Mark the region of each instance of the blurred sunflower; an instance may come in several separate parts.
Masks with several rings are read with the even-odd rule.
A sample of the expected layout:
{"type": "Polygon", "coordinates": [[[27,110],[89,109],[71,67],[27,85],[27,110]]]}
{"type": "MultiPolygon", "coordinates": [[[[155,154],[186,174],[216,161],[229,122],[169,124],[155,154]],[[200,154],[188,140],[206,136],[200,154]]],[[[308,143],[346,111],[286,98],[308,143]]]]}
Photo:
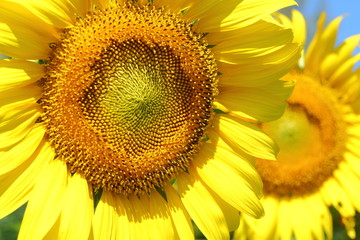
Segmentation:
{"type": "Polygon", "coordinates": [[[27,206],[19,233],[19,239],[89,239],[190,239],[194,238],[192,220],[208,239],[229,239],[229,231],[236,229],[239,223],[238,210],[256,218],[264,215],[260,200],[263,182],[255,169],[255,158],[274,159],[277,150],[272,140],[251,123],[274,120],[282,114],[293,83],[278,80],[296,64],[300,55],[300,46],[293,43],[292,30],[277,23],[271,16],[275,10],[295,4],[289,0],[270,1],[232,0],[179,0],[127,1],[95,0],[91,1],[71,0],[5,0],[0,2],[0,53],[14,58],[0,61],[0,162],[0,219],[27,202],[27,206]]]}
{"type": "MultiPolygon", "coordinates": [[[[288,100],[289,106],[282,117],[277,121],[262,124],[263,130],[275,139],[281,148],[277,162],[258,159],[256,166],[264,183],[264,197],[262,201],[265,211],[265,217],[259,220],[254,220],[243,214],[244,221],[235,235],[235,239],[240,239],[246,231],[250,239],[276,239],[287,240],[332,239],[332,219],[328,206],[334,206],[340,214],[351,238],[355,238],[354,223],[355,211],[360,211],[360,117],[359,113],[360,69],[353,69],[360,59],[360,55],[352,56],[352,52],[359,45],[360,35],[349,37],[340,46],[335,47],[337,33],[342,17],[335,18],[325,29],[324,24],[326,15],[322,14],[318,21],[317,31],[304,57],[304,66],[292,70],[284,79],[297,81],[293,94],[288,100]]],[[[295,41],[304,42],[306,29],[306,24],[302,15],[294,10],[292,22],[284,16],[279,17],[287,25],[294,25],[295,41]]]]}

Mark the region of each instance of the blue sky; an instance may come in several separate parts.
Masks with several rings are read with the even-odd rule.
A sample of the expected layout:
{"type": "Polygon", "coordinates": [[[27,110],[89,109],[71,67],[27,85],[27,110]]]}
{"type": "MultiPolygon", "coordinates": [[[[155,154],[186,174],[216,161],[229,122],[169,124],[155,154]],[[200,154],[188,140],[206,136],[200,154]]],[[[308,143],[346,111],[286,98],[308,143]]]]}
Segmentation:
{"type": "MultiPolygon", "coordinates": [[[[352,35],[356,34],[360,34],[360,0],[328,0],[328,6],[324,9],[328,12],[329,16],[329,17],[333,18],[339,15],[344,14],[345,14],[346,17],[344,19],[339,32],[339,39],[344,39],[349,36],[352,35]]],[[[360,50],[358,47],[356,52],[360,52],[360,50]]]]}
{"type": "MultiPolygon", "coordinates": [[[[321,11],[326,11],[327,15],[327,20],[328,22],[336,17],[340,15],[344,15],[345,17],[341,25],[339,32],[338,39],[338,43],[350,36],[356,34],[360,34],[360,0],[305,0],[303,1],[299,0],[299,9],[305,16],[308,20],[312,26],[316,26],[316,21],[318,16],[321,11]]],[[[360,48],[357,48],[356,53],[360,53],[360,48]]]]}

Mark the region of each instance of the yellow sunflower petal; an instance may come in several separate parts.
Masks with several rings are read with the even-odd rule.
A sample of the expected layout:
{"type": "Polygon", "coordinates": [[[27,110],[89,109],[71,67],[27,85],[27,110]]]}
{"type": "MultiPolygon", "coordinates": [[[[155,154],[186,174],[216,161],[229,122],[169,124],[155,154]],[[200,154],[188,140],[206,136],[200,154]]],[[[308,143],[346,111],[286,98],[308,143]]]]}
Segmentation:
{"type": "Polygon", "coordinates": [[[325,79],[330,78],[339,67],[341,67],[344,62],[349,59],[351,55],[354,50],[359,44],[360,39],[360,35],[356,35],[346,39],[335,51],[326,56],[326,58],[322,61],[320,69],[320,73],[325,79]]]}
{"type": "Polygon", "coordinates": [[[209,191],[213,197],[217,204],[221,209],[222,213],[223,212],[229,231],[230,232],[231,232],[235,230],[239,227],[240,219],[240,215],[238,210],[225,201],[216,193],[210,189],[209,190],[209,191]]]}
{"type": "Polygon", "coordinates": [[[240,221],[239,228],[234,232],[232,240],[247,240],[250,233],[249,234],[249,229],[245,222],[244,218],[240,218],[240,221]]]}
{"type": "Polygon", "coordinates": [[[306,22],[304,17],[299,11],[295,10],[292,11],[293,28],[294,34],[294,38],[293,42],[300,43],[298,44],[304,45],[306,40],[306,22]]]}
{"type": "Polygon", "coordinates": [[[239,51],[250,52],[262,51],[262,47],[264,49],[270,47],[280,46],[285,44],[290,43],[293,38],[293,34],[291,29],[287,29],[269,22],[261,20],[247,27],[237,29],[233,31],[217,33],[209,33],[206,37],[211,45],[217,45],[212,49],[214,53],[218,53],[220,51],[226,53],[235,53],[239,51]]]}
{"type": "Polygon", "coordinates": [[[45,128],[41,126],[37,125],[30,132],[22,141],[17,144],[12,148],[8,150],[0,152],[0,161],[1,165],[0,172],[0,176],[9,172],[20,165],[32,156],[42,140],[45,134],[45,128]]]}
{"type": "Polygon", "coordinates": [[[13,88],[9,90],[1,92],[0,99],[0,115],[1,123],[15,117],[17,113],[22,111],[35,103],[41,96],[41,88],[35,84],[31,84],[24,87],[18,88],[13,88]]]}
{"type": "Polygon", "coordinates": [[[20,141],[30,132],[39,116],[40,116],[40,111],[38,107],[37,107],[21,113],[15,118],[1,124],[0,129],[0,149],[4,149],[20,141]]]}
{"type": "Polygon", "coordinates": [[[310,215],[308,214],[309,210],[303,199],[301,197],[299,198],[293,198],[290,202],[291,206],[289,205],[290,209],[288,210],[292,213],[291,216],[290,220],[292,224],[292,230],[293,228],[295,238],[299,240],[307,240],[312,238],[312,229],[310,215]]]}
{"type": "Polygon", "coordinates": [[[325,240],[324,232],[325,232],[328,239],[332,239],[332,218],[330,212],[328,208],[324,203],[319,193],[315,193],[305,197],[304,200],[305,204],[307,205],[308,213],[310,216],[311,223],[310,223],[314,236],[319,240],[325,240]]]}
{"type": "Polygon", "coordinates": [[[313,72],[319,72],[321,64],[325,56],[329,54],[333,51],[334,47],[339,26],[343,18],[344,17],[339,17],[335,19],[327,26],[325,30],[323,28],[326,16],[323,12],[318,21],[317,31],[313,39],[310,44],[308,49],[306,53],[305,60],[306,68],[313,72]]]}
{"type": "Polygon", "coordinates": [[[346,104],[351,104],[352,107],[355,108],[354,103],[355,103],[359,100],[360,92],[360,68],[358,68],[348,79],[344,79],[336,88],[342,96],[341,97],[340,102],[346,104]]]}
{"type": "Polygon", "coordinates": [[[93,10],[93,5],[95,1],[93,0],[84,1],[82,0],[69,0],[74,8],[74,13],[82,17],[85,17],[88,12],[92,10],[93,10]]]}
{"type": "Polygon", "coordinates": [[[290,81],[276,81],[267,85],[255,88],[247,88],[225,87],[221,88],[220,93],[217,97],[217,101],[223,105],[229,111],[243,118],[255,121],[259,120],[262,122],[275,120],[282,116],[287,105],[286,100],[290,95],[293,89],[294,84],[290,81]]]}
{"type": "Polygon", "coordinates": [[[360,178],[360,165],[359,156],[349,151],[344,154],[344,157],[346,161],[346,163],[350,165],[354,173],[360,178]]]}
{"type": "Polygon", "coordinates": [[[47,233],[42,240],[48,240],[61,239],[59,238],[60,232],[60,223],[61,219],[60,216],[59,216],[52,227],[51,228],[47,233]]]}
{"type": "MultiPolygon", "coordinates": [[[[221,138],[219,136],[214,130],[210,128],[207,135],[210,138],[207,144],[212,144],[213,150],[209,149],[210,156],[217,159],[217,160],[222,161],[236,169],[240,172],[244,171],[244,175],[243,177],[249,181],[251,178],[247,179],[247,171],[251,171],[255,168],[256,160],[254,157],[247,154],[241,151],[236,151],[230,146],[221,138]],[[226,157],[230,155],[232,154],[235,156],[226,157]]],[[[206,145],[204,145],[203,151],[206,152],[206,145]]]]}
{"type": "MultiPolygon", "coordinates": [[[[272,14],[277,21],[286,28],[293,28],[293,24],[290,18],[287,16],[281,13],[277,12],[276,12],[272,14]]],[[[293,30],[295,30],[294,28],[293,30]]]]}
{"type": "Polygon", "coordinates": [[[283,46],[277,46],[264,48],[242,49],[238,49],[238,51],[230,52],[226,52],[222,50],[224,49],[214,47],[215,56],[219,61],[232,64],[243,63],[245,64],[250,61],[253,62],[259,61],[259,63],[267,62],[271,64],[277,64],[280,62],[284,62],[284,57],[286,57],[284,67],[293,67],[295,64],[295,62],[289,62],[289,60],[298,59],[300,55],[300,49],[298,44],[288,44],[283,46]]]}
{"type": "Polygon", "coordinates": [[[65,195],[66,202],[63,205],[61,213],[61,223],[59,229],[60,235],[60,239],[88,239],[90,232],[91,224],[92,220],[94,203],[93,202],[92,189],[84,178],[78,174],[71,175],[69,172],[68,177],[68,184],[65,195]]]}
{"type": "MultiPolygon", "coordinates": [[[[105,9],[109,7],[110,6],[116,6],[118,4],[122,4],[126,2],[126,0],[92,0],[88,3],[90,6],[91,7],[93,7],[101,9],[105,9]],[[92,6],[90,5],[94,5],[92,6]]],[[[141,4],[143,4],[144,1],[142,0],[141,4]]],[[[82,1],[80,0],[75,0],[78,1],[82,1]]],[[[140,3],[139,1],[138,3],[140,3]]]]}
{"type": "Polygon", "coordinates": [[[275,24],[265,21],[259,21],[251,26],[233,31],[222,33],[207,34],[208,43],[216,46],[211,48],[219,62],[219,72],[223,73],[220,80],[220,85],[224,85],[246,87],[262,85],[268,84],[280,78],[292,68],[293,68],[300,56],[300,49],[298,44],[289,44],[292,40],[292,33],[290,29],[285,29],[275,24]],[[242,37],[246,34],[246,38],[242,37]]]}
{"type": "Polygon", "coordinates": [[[22,87],[26,85],[30,84],[40,79],[44,75],[44,71],[42,66],[33,62],[31,62],[20,60],[8,59],[0,60],[0,92],[8,90],[15,87],[22,87]]]}
{"type": "Polygon", "coordinates": [[[216,1],[202,0],[192,6],[185,14],[190,16],[194,19],[200,19],[198,27],[202,32],[225,31],[230,31],[236,29],[242,28],[254,23],[268,15],[282,8],[296,4],[296,2],[289,0],[279,0],[275,2],[263,0],[258,1],[244,0],[236,0],[216,1]]]}
{"type": "Polygon", "coordinates": [[[39,175],[51,160],[54,158],[55,154],[49,143],[45,142],[39,146],[39,147],[32,157],[26,160],[32,164],[24,164],[25,166],[10,172],[11,174],[10,179],[1,179],[0,196],[0,219],[6,216],[22,205],[27,201],[35,183],[39,175]]]}
{"type": "MultiPolygon", "coordinates": [[[[0,118],[1,120],[5,120],[7,115],[11,115],[12,112],[9,110],[15,110],[22,109],[26,108],[29,104],[34,103],[41,97],[41,88],[34,83],[20,88],[13,88],[6,91],[2,91],[0,97],[0,118]]],[[[12,118],[14,116],[12,116],[8,118],[12,118]]]]}
{"type": "MultiPolygon", "coordinates": [[[[360,133],[360,115],[358,114],[351,113],[347,114],[346,119],[349,124],[349,125],[346,129],[346,134],[350,135],[354,138],[349,138],[346,144],[348,148],[352,148],[351,150],[353,150],[353,148],[359,147],[360,147],[360,137],[359,139],[360,133]]],[[[358,155],[358,152],[356,151],[352,152],[357,155],[358,155]]]]}
{"type": "Polygon", "coordinates": [[[168,9],[173,12],[179,12],[179,11],[184,9],[189,8],[196,2],[200,0],[179,0],[175,1],[171,0],[155,0],[154,3],[155,5],[160,6],[164,6],[168,9]]]}
{"type": "Polygon", "coordinates": [[[96,208],[95,213],[93,219],[93,232],[95,240],[108,239],[116,239],[116,227],[118,223],[117,220],[118,220],[116,207],[115,202],[115,195],[112,193],[107,191],[103,191],[99,202],[96,208]]]}
{"type": "Polygon", "coordinates": [[[271,83],[285,75],[295,64],[300,57],[300,53],[298,45],[294,44],[285,48],[282,48],[265,56],[256,56],[250,57],[247,53],[246,57],[237,63],[229,63],[221,61],[218,63],[219,71],[223,74],[221,80],[220,78],[219,86],[242,87],[256,87],[265,85],[271,83]]]}
{"type": "MultiPolygon", "coordinates": [[[[198,154],[194,159],[194,164],[198,166],[206,165],[208,161],[216,161],[229,167],[237,171],[235,172],[240,175],[242,179],[249,183],[248,185],[257,196],[260,197],[262,196],[262,184],[261,179],[256,170],[254,166],[255,165],[254,161],[251,157],[247,156],[240,155],[239,152],[235,152],[227,145],[226,147],[222,139],[220,139],[213,143],[208,143],[204,144],[201,150],[198,154]]],[[[211,132],[209,136],[212,136],[211,132]]]]}
{"type": "Polygon", "coordinates": [[[129,201],[124,201],[124,205],[127,212],[128,217],[129,221],[129,229],[130,239],[141,239],[141,236],[143,236],[149,227],[146,221],[141,220],[145,214],[145,209],[144,211],[143,203],[138,198],[138,196],[131,196],[130,198],[129,196],[129,201]]]}
{"type": "Polygon", "coordinates": [[[148,206],[149,217],[150,218],[146,220],[150,222],[150,228],[149,235],[151,235],[151,239],[174,239],[174,233],[172,225],[171,214],[167,206],[166,202],[160,194],[156,191],[152,191],[149,197],[149,208],[148,206]]]}
{"type": "MultiPolygon", "coordinates": [[[[262,196],[262,184],[261,179],[257,172],[255,168],[255,160],[248,156],[243,156],[238,153],[236,153],[225,143],[221,139],[217,139],[212,143],[207,143],[203,145],[201,150],[198,154],[194,159],[194,164],[200,166],[201,166],[207,163],[207,161],[219,161],[221,165],[222,163],[234,169],[245,181],[249,183],[248,185],[257,196],[260,197],[262,196]]],[[[210,131],[208,136],[214,136],[210,131]]],[[[213,137],[210,138],[213,139],[213,137]]]]}
{"type": "Polygon", "coordinates": [[[131,239],[140,239],[144,237],[142,236],[147,236],[148,239],[174,239],[174,233],[172,228],[171,215],[167,208],[166,201],[155,191],[149,196],[142,195],[139,200],[138,196],[133,196],[129,198],[131,206],[130,210],[128,214],[130,221],[130,225],[131,239]]]}
{"type": "Polygon", "coordinates": [[[28,29],[41,36],[48,39],[48,43],[54,41],[60,37],[60,31],[55,27],[51,24],[46,23],[36,16],[30,9],[22,4],[26,1],[18,0],[9,0],[0,2],[0,18],[1,22],[7,22],[17,26],[21,28],[28,29]],[[12,10],[16,8],[16,11],[12,10]]]}
{"type": "MultiPolygon", "coordinates": [[[[208,1],[200,0],[193,3],[196,3],[192,5],[185,13],[185,17],[187,17],[192,20],[195,20],[200,18],[204,15],[211,9],[215,6],[216,6],[217,2],[216,0],[210,0],[208,1]]],[[[240,0],[237,0],[233,2],[237,2],[240,0]]],[[[206,31],[201,31],[204,32],[206,31]]]]}
{"type": "MultiPolygon", "coordinates": [[[[262,202],[264,208],[265,214],[265,216],[258,221],[262,222],[261,226],[262,226],[261,230],[259,229],[255,229],[256,232],[258,232],[264,236],[274,236],[276,229],[277,225],[278,213],[278,208],[279,202],[271,197],[266,199],[265,198],[262,202]]],[[[257,221],[257,220],[252,218],[253,221],[257,221]]]]}
{"type": "Polygon", "coordinates": [[[117,235],[118,239],[131,239],[130,234],[130,228],[129,219],[126,211],[129,205],[129,201],[126,197],[118,195],[115,199],[115,203],[117,207],[117,211],[118,215],[117,220],[118,225],[117,226],[117,235]]]}
{"type": "Polygon", "coordinates": [[[145,214],[145,209],[144,211],[143,203],[138,198],[138,196],[131,196],[123,202],[123,203],[127,213],[129,224],[129,235],[130,235],[129,239],[141,239],[146,233],[149,228],[146,221],[141,220],[145,214]]]}
{"type": "Polygon", "coordinates": [[[36,120],[39,116],[41,112],[40,107],[35,103],[41,95],[41,89],[37,86],[32,84],[21,88],[16,88],[6,91],[2,92],[0,96],[0,149],[2,149],[10,146],[24,138],[32,128],[36,120]]]}
{"type": "Polygon", "coordinates": [[[235,149],[248,154],[259,158],[266,159],[275,160],[278,150],[278,146],[274,143],[272,139],[261,131],[258,127],[238,118],[234,117],[224,114],[220,115],[216,115],[216,118],[214,122],[214,129],[221,138],[228,144],[235,149]]]}
{"type": "Polygon", "coordinates": [[[287,17],[286,16],[281,14],[277,15],[276,16],[280,18],[281,21],[286,27],[294,29],[293,30],[294,37],[293,41],[294,43],[298,43],[303,46],[305,44],[306,38],[306,30],[307,32],[306,26],[306,22],[304,16],[298,11],[293,9],[291,12],[291,20],[287,17]]]}
{"type": "Polygon", "coordinates": [[[46,58],[49,54],[51,50],[48,45],[51,42],[56,42],[59,38],[59,30],[58,30],[50,24],[48,24],[37,18],[35,14],[26,7],[22,5],[22,1],[1,1],[0,6],[0,53],[16,58],[37,59],[46,58]],[[16,12],[12,10],[16,8],[16,12]]]}
{"type": "MultiPolygon", "coordinates": [[[[0,126],[1,132],[5,134],[10,134],[9,131],[16,127],[13,123],[15,121],[24,122],[31,118],[33,118],[37,116],[41,111],[39,105],[33,102],[33,99],[25,99],[24,101],[14,102],[16,103],[6,105],[1,108],[0,109],[0,120],[1,118],[0,126]],[[5,111],[8,109],[10,111],[5,111]],[[22,121],[20,120],[18,119],[22,119],[22,121]]],[[[4,134],[3,139],[7,138],[4,134]]],[[[18,141],[22,139],[17,140],[18,141]]],[[[10,138],[9,141],[11,140],[10,138]]],[[[10,144],[5,144],[8,145],[10,144]]]]}
{"type": "Polygon", "coordinates": [[[360,124],[360,115],[357,114],[352,112],[347,112],[349,113],[344,114],[344,116],[343,116],[345,121],[351,124],[360,124]]]}
{"type": "MultiPolygon", "coordinates": [[[[275,239],[275,234],[277,226],[278,214],[278,207],[279,203],[278,199],[276,199],[271,197],[267,197],[262,199],[262,203],[264,208],[265,213],[264,217],[263,217],[259,219],[255,219],[252,217],[246,215],[242,215],[251,230],[251,233],[252,239],[264,239],[268,238],[275,239]]],[[[241,234],[240,232],[236,234],[241,234]]]]}
{"type": "MultiPolygon", "coordinates": [[[[357,163],[357,159],[359,159],[360,155],[358,152],[358,150],[360,147],[360,138],[357,137],[356,132],[359,128],[358,126],[354,128],[349,128],[349,130],[353,130],[352,132],[348,131],[348,134],[352,135],[353,137],[355,134],[355,137],[349,138],[346,144],[347,149],[349,149],[349,151],[344,154],[344,155],[349,163],[351,159],[353,163],[357,163]]],[[[356,170],[356,164],[354,164],[354,166],[356,170]]]]}
{"type": "Polygon", "coordinates": [[[326,181],[321,189],[321,193],[325,202],[329,205],[331,205],[335,207],[343,217],[355,216],[355,210],[349,199],[347,194],[344,190],[339,184],[336,179],[332,178],[331,178],[326,181]]]}
{"type": "Polygon", "coordinates": [[[14,0],[12,1],[18,2],[34,14],[39,18],[45,22],[58,28],[65,28],[73,25],[76,19],[74,7],[69,0],[14,0]]]}
{"type": "Polygon", "coordinates": [[[193,220],[207,239],[229,239],[229,233],[225,217],[211,194],[200,180],[193,168],[189,168],[189,174],[187,173],[180,174],[178,177],[178,185],[180,197],[186,209],[193,220]]]}
{"type": "Polygon", "coordinates": [[[178,235],[180,240],[184,240],[191,239],[194,237],[194,232],[191,221],[190,217],[179,197],[175,190],[174,190],[172,186],[169,185],[165,187],[166,196],[167,196],[169,210],[171,214],[172,219],[176,228],[177,234],[178,235]]]}
{"type": "Polygon", "coordinates": [[[0,22],[0,52],[5,55],[17,58],[32,59],[41,59],[45,58],[49,55],[51,50],[48,46],[47,38],[46,40],[41,36],[35,33],[28,29],[16,28],[8,25],[4,23],[0,22]]]}
{"type": "Polygon", "coordinates": [[[288,199],[283,199],[279,201],[278,210],[278,223],[276,233],[276,239],[291,239],[292,237],[292,231],[291,224],[289,220],[292,216],[292,210],[291,205],[288,199]]]}
{"type": "Polygon", "coordinates": [[[42,239],[53,225],[59,216],[63,202],[67,181],[67,171],[66,162],[59,160],[53,160],[48,165],[39,178],[32,191],[21,225],[18,238],[19,240],[26,239],[42,239]]]}
{"type": "MultiPolygon", "coordinates": [[[[263,214],[263,209],[261,204],[258,198],[252,189],[252,186],[247,182],[231,167],[220,161],[209,160],[201,163],[195,160],[194,163],[197,167],[196,169],[199,175],[203,180],[212,190],[218,194],[227,202],[232,206],[242,212],[250,215],[257,218],[261,217],[263,214]]],[[[257,178],[257,173],[254,169],[253,175],[257,178]]],[[[259,178],[258,186],[262,186],[260,178],[259,178]]],[[[203,156],[199,155],[199,159],[203,156]]]]}
{"type": "MultiPolygon", "coordinates": [[[[282,27],[267,21],[260,21],[247,27],[224,33],[209,33],[206,39],[209,39],[209,43],[216,46],[211,49],[218,60],[230,63],[236,63],[240,64],[251,63],[255,60],[259,61],[259,63],[266,62],[275,62],[279,59],[289,58],[294,54],[300,57],[300,49],[298,43],[291,43],[293,40],[293,32],[289,29],[285,29],[282,27]],[[242,36],[248,36],[245,38],[242,36]]],[[[292,68],[297,62],[291,62],[292,68]]]]}
{"type": "Polygon", "coordinates": [[[342,187],[345,191],[352,203],[352,204],[356,209],[358,212],[360,209],[360,201],[359,203],[360,195],[360,178],[358,178],[347,163],[343,162],[339,164],[339,171],[335,171],[335,176],[338,180],[342,187]]]}
{"type": "Polygon", "coordinates": [[[347,61],[342,62],[341,66],[339,66],[330,78],[329,81],[332,85],[336,87],[337,86],[344,83],[348,79],[354,74],[353,70],[356,63],[360,61],[360,54],[358,54],[346,60],[347,61]]]}

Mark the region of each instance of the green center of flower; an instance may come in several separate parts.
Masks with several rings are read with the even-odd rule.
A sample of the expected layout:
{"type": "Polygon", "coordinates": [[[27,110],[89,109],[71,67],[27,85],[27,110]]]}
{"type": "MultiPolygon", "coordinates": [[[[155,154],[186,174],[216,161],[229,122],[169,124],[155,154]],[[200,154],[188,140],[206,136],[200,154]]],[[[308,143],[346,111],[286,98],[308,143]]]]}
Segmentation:
{"type": "Polygon", "coordinates": [[[318,125],[315,120],[311,118],[301,106],[293,104],[295,105],[290,105],[281,118],[273,122],[264,124],[262,129],[271,136],[279,146],[281,150],[278,157],[278,161],[280,161],[284,164],[297,164],[304,161],[309,155],[316,154],[317,149],[315,149],[316,144],[313,143],[320,139],[318,125]]]}
{"type": "Polygon", "coordinates": [[[338,164],[342,159],[342,154],[345,150],[344,144],[346,136],[345,132],[346,124],[342,119],[343,113],[343,108],[338,102],[334,92],[328,88],[319,84],[313,79],[305,75],[292,73],[292,77],[299,80],[289,101],[289,106],[283,116],[277,121],[262,124],[263,130],[271,136],[278,144],[280,148],[280,152],[278,156],[278,161],[272,161],[260,159],[257,160],[257,168],[264,182],[264,191],[269,194],[285,195],[289,195],[309,193],[315,190],[326,180],[332,175],[338,164]]]}
{"type": "MultiPolygon", "coordinates": [[[[133,39],[119,43],[114,42],[106,49],[101,58],[92,67],[95,77],[94,81],[85,90],[85,94],[81,101],[84,114],[88,122],[110,143],[114,146],[121,148],[124,142],[133,143],[128,145],[126,151],[135,158],[138,154],[145,151],[152,151],[156,146],[160,149],[155,153],[162,156],[161,146],[175,136],[177,131],[185,131],[193,124],[193,120],[185,116],[191,108],[194,98],[191,80],[182,68],[179,56],[173,53],[169,46],[162,47],[155,43],[151,47],[142,41],[133,39]]],[[[199,140],[195,136],[194,143],[199,140]]]]}
{"type": "Polygon", "coordinates": [[[79,21],[75,27],[65,32],[63,38],[50,59],[44,84],[44,96],[42,100],[44,111],[44,119],[47,125],[49,138],[53,142],[57,154],[68,163],[72,172],[82,173],[92,183],[95,189],[101,188],[126,195],[133,193],[146,193],[155,187],[161,187],[180,172],[185,171],[203,136],[211,115],[212,102],[216,91],[216,67],[215,62],[201,35],[192,31],[192,26],[181,20],[181,14],[171,14],[149,6],[126,5],[90,13],[86,18],[79,21]]]}

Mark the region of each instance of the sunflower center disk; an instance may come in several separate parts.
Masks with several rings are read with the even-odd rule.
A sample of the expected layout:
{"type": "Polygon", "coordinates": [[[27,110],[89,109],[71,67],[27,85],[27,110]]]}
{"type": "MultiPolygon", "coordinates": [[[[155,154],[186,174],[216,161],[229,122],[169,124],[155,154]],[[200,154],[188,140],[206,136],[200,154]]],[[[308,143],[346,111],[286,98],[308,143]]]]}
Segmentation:
{"type": "Polygon", "coordinates": [[[341,155],[344,150],[345,124],[341,119],[342,111],[334,95],[330,90],[305,76],[296,74],[292,77],[299,80],[289,101],[289,107],[284,114],[279,120],[261,125],[264,131],[274,138],[280,148],[280,152],[278,156],[278,161],[272,161],[257,159],[257,168],[264,182],[264,189],[268,194],[287,195],[310,193],[321,185],[327,178],[331,176],[337,165],[342,160],[341,155]]]}
{"type": "MultiPolygon", "coordinates": [[[[141,41],[133,40],[110,45],[103,55],[101,59],[94,64],[93,68],[95,79],[90,86],[85,89],[84,97],[80,100],[85,117],[97,132],[101,136],[114,147],[121,149],[127,153],[128,157],[136,158],[145,153],[147,158],[157,158],[168,154],[165,146],[174,142],[179,142],[182,134],[191,130],[193,123],[186,115],[191,107],[194,93],[189,79],[181,68],[180,59],[167,48],[155,45],[151,47],[141,41]]],[[[174,145],[173,150],[181,146],[174,145]]]]}
{"type": "Polygon", "coordinates": [[[45,92],[43,97],[44,119],[48,127],[48,134],[55,147],[57,154],[67,162],[73,172],[83,173],[96,189],[101,188],[126,195],[132,193],[145,193],[156,187],[161,187],[167,181],[186,169],[202,138],[210,117],[213,99],[216,91],[216,66],[213,58],[199,34],[192,32],[190,26],[179,20],[180,16],[169,14],[160,9],[155,9],[149,6],[141,8],[133,6],[123,6],[122,9],[109,9],[97,12],[80,21],[76,27],[65,33],[61,45],[56,48],[48,65],[44,88],[45,92]]]}

